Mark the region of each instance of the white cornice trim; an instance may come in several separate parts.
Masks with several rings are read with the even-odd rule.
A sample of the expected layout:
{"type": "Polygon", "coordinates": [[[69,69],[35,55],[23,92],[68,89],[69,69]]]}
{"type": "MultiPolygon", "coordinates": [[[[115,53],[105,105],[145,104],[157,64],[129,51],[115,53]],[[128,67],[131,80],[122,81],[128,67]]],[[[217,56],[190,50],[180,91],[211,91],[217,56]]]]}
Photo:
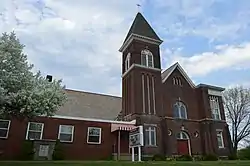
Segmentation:
{"type": "Polygon", "coordinates": [[[176,68],[178,69],[183,76],[187,81],[192,88],[193,88],[197,87],[195,85],[187,74],[184,70],[179,64],[180,63],[176,63],[175,65],[165,78],[163,78],[162,82],[164,83],[166,81],[176,68]]]}
{"type": "Polygon", "coordinates": [[[163,42],[162,40],[158,40],[143,36],[137,34],[133,34],[133,32],[124,43],[119,50],[121,52],[123,52],[133,40],[138,40],[143,42],[147,42],[147,43],[159,45],[163,42]]]}
{"type": "Polygon", "coordinates": [[[87,118],[75,117],[67,116],[55,115],[50,118],[53,118],[63,119],[72,120],[80,120],[85,121],[100,122],[109,123],[124,124],[130,124],[134,125],[136,124],[136,120],[130,121],[129,122],[125,121],[121,121],[107,120],[101,119],[87,118]]]}
{"type": "Polygon", "coordinates": [[[122,76],[123,78],[126,74],[127,76],[127,72],[128,74],[130,70],[131,71],[134,67],[144,68],[142,69],[147,69],[155,71],[160,71],[160,73],[162,69],[155,68],[151,67],[147,67],[139,64],[134,64],[136,63],[132,64],[128,70],[122,74],[122,76]]]}
{"type": "Polygon", "coordinates": [[[224,123],[227,121],[223,120],[215,120],[211,118],[196,119],[177,119],[173,117],[165,116],[165,119],[171,120],[175,120],[179,121],[177,120],[188,121],[199,122],[208,121],[212,121],[224,123]]]}
{"type": "Polygon", "coordinates": [[[222,92],[218,90],[208,89],[208,93],[209,95],[218,96],[222,96],[222,92]]]}

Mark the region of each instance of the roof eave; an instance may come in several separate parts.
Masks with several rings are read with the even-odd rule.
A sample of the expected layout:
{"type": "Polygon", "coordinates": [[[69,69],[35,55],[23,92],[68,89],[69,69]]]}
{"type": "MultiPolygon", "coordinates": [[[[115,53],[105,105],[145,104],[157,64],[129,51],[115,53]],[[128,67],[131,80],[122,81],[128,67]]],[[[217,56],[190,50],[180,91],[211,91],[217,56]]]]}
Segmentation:
{"type": "Polygon", "coordinates": [[[124,51],[133,40],[137,40],[145,42],[152,44],[160,45],[163,41],[164,40],[158,40],[151,38],[147,37],[132,33],[128,38],[123,44],[120,48],[119,50],[120,52],[124,52],[124,51]]]}
{"type": "Polygon", "coordinates": [[[197,87],[195,85],[186,73],[182,68],[178,62],[176,63],[175,63],[173,68],[165,78],[163,78],[162,82],[164,83],[166,81],[176,68],[178,68],[181,73],[183,76],[187,81],[192,88],[193,88],[197,87]]]}
{"type": "Polygon", "coordinates": [[[221,92],[225,90],[225,88],[212,85],[204,84],[200,84],[195,87],[197,88],[201,88],[199,87],[204,88],[206,88],[214,90],[219,91],[221,92]]]}

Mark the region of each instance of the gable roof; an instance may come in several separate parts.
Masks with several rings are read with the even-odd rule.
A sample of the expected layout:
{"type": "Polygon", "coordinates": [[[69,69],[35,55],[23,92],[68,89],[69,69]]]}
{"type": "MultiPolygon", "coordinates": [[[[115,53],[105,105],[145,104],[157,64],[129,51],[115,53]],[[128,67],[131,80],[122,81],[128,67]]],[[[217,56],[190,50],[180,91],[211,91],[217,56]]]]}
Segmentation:
{"type": "Polygon", "coordinates": [[[58,111],[54,114],[61,116],[77,117],[84,118],[91,118],[108,120],[112,120],[116,119],[121,110],[122,106],[122,101],[121,97],[112,96],[100,94],[79,91],[66,89],[65,92],[67,96],[67,100],[64,105],[60,107],[58,111]]]}
{"type": "Polygon", "coordinates": [[[195,85],[184,70],[177,61],[176,63],[171,66],[164,71],[161,75],[162,75],[162,82],[165,82],[168,78],[173,72],[175,69],[178,69],[183,76],[187,81],[191,87],[195,88],[196,87],[195,85]]]}
{"type": "Polygon", "coordinates": [[[128,39],[131,34],[135,34],[146,37],[151,38],[156,40],[161,41],[161,40],[149,24],[140,12],[138,12],[133,22],[125,39],[124,42],[125,43],[127,39],[128,39]]]}

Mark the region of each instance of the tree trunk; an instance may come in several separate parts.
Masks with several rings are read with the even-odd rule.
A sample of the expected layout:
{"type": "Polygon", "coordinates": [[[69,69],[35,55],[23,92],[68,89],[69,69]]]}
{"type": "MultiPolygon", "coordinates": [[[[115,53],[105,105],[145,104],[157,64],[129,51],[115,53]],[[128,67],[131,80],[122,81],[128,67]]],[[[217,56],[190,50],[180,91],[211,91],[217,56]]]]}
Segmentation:
{"type": "Polygon", "coordinates": [[[233,150],[233,155],[237,156],[235,155],[237,155],[238,143],[234,143],[233,150]]]}

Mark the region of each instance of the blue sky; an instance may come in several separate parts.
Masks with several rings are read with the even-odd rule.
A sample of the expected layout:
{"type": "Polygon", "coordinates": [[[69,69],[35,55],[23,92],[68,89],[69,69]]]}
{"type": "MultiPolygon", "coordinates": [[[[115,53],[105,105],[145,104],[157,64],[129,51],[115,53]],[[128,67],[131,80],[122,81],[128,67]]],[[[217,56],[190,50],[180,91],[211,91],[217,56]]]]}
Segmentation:
{"type": "Polygon", "coordinates": [[[93,0],[1,0],[0,13],[0,32],[8,32],[15,30],[22,43],[26,45],[25,50],[28,56],[29,61],[35,65],[34,70],[41,70],[44,75],[49,74],[53,75],[57,79],[62,79],[67,88],[86,91],[116,95],[121,95],[121,54],[118,50],[121,45],[138,10],[136,4],[140,3],[142,7],[139,9],[164,42],[161,46],[161,57],[163,70],[172,64],[178,61],[189,75],[195,84],[204,83],[226,87],[238,85],[250,86],[250,1],[246,0],[125,0],[111,0],[107,1],[93,0]]]}

